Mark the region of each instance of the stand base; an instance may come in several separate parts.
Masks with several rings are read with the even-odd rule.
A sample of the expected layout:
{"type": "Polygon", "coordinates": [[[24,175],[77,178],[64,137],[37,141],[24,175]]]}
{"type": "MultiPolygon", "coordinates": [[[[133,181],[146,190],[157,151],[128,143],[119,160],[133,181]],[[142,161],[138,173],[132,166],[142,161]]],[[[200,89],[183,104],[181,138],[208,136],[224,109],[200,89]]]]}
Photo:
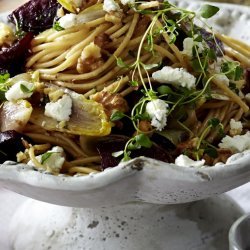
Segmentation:
{"type": "Polygon", "coordinates": [[[13,249],[20,250],[43,250],[47,249],[58,250],[75,250],[79,249],[90,250],[118,250],[122,249],[131,250],[162,250],[211,249],[228,249],[228,231],[233,221],[240,217],[242,213],[238,206],[234,204],[226,195],[192,203],[179,205],[158,205],[135,203],[114,207],[93,209],[83,208],[72,208],[53,205],[29,199],[21,206],[12,219],[10,227],[10,244],[13,249]]]}

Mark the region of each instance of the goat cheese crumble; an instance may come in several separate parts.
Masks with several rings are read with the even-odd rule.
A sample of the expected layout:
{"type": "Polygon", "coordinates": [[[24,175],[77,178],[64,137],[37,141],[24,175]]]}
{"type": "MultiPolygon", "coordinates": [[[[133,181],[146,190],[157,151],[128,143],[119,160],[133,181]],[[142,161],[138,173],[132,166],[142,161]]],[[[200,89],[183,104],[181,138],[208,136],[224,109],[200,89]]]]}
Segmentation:
{"type": "Polygon", "coordinates": [[[188,156],[182,154],[178,156],[175,160],[175,164],[182,167],[194,167],[198,168],[204,166],[205,162],[205,160],[204,159],[197,161],[195,161],[189,158],[188,156]]]}
{"type": "Polygon", "coordinates": [[[63,28],[66,29],[72,27],[76,25],[78,21],[77,20],[77,16],[76,14],[70,13],[71,14],[67,14],[62,17],[58,20],[59,25],[63,28]]]}
{"type": "Polygon", "coordinates": [[[183,49],[182,53],[190,57],[194,56],[193,55],[193,48],[196,44],[198,52],[199,53],[203,53],[201,52],[205,49],[204,48],[201,42],[197,42],[192,39],[194,38],[191,38],[187,37],[189,38],[185,38],[183,42],[183,49]]]}
{"type": "MultiPolygon", "coordinates": [[[[60,172],[61,169],[65,161],[64,152],[63,148],[59,147],[60,146],[55,146],[50,150],[45,153],[45,154],[36,156],[37,161],[43,165],[44,166],[50,169],[54,172],[60,172]],[[48,154],[48,158],[42,163],[43,155],[47,154],[48,154]]],[[[31,159],[27,164],[33,166],[35,166],[31,159]]]]}
{"type": "Polygon", "coordinates": [[[135,0],[121,0],[121,3],[124,5],[133,5],[135,2],[135,0]]]}
{"type": "Polygon", "coordinates": [[[55,102],[50,102],[45,105],[45,115],[54,119],[55,119],[60,122],[61,121],[69,121],[72,110],[72,101],[71,97],[65,94],[63,97],[55,102]]]}
{"type": "Polygon", "coordinates": [[[167,120],[168,104],[164,102],[164,101],[160,99],[156,99],[147,103],[146,107],[146,111],[149,115],[152,120],[151,121],[151,125],[157,128],[155,129],[161,131],[166,125],[167,124],[167,120]]]}
{"type": "Polygon", "coordinates": [[[119,11],[121,10],[119,4],[117,3],[113,0],[104,0],[103,6],[103,10],[107,12],[112,12],[119,11]]]}
{"type": "Polygon", "coordinates": [[[237,130],[238,130],[242,131],[243,127],[243,126],[241,122],[242,121],[235,121],[235,119],[231,119],[230,122],[230,129],[237,130]]]}
{"type": "Polygon", "coordinates": [[[228,135],[223,138],[221,143],[219,145],[220,148],[224,148],[232,150],[235,153],[242,152],[250,149],[250,133],[249,130],[246,134],[242,135],[236,135],[232,137],[228,136],[228,135]]]}
{"type": "Polygon", "coordinates": [[[21,99],[25,99],[31,97],[31,96],[33,93],[33,91],[29,91],[27,92],[23,91],[21,87],[22,85],[29,90],[33,90],[34,88],[34,84],[26,81],[20,81],[11,86],[11,87],[5,94],[5,98],[9,101],[14,102],[21,99]]]}
{"type": "Polygon", "coordinates": [[[189,73],[183,68],[174,68],[167,66],[166,66],[161,69],[162,70],[157,71],[152,74],[153,79],[161,83],[168,83],[172,84],[176,86],[180,86],[185,87],[189,89],[195,88],[195,85],[196,79],[193,75],[189,73]]]}

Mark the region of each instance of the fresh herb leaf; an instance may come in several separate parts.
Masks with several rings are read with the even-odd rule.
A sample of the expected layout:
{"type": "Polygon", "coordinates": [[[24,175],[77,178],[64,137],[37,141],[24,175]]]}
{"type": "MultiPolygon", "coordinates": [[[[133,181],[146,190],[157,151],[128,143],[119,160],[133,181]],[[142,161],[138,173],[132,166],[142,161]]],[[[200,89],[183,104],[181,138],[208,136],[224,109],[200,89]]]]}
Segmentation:
{"type": "Polygon", "coordinates": [[[207,147],[209,148],[205,148],[204,153],[205,154],[206,154],[212,158],[217,158],[218,157],[218,153],[216,149],[211,147],[207,147]]]}
{"type": "Polygon", "coordinates": [[[147,135],[143,134],[140,134],[136,136],[135,135],[135,139],[138,144],[146,148],[150,148],[152,146],[152,142],[147,135]]]}
{"type": "Polygon", "coordinates": [[[57,21],[56,21],[53,26],[53,29],[57,31],[59,31],[66,30],[62,27],[61,27],[59,22],[57,21]]]}
{"type": "Polygon", "coordinates": [[[0,89],[0,101],[6,101],[7,100],[5,96],[5,91],[1,91],[0,89]]]}
{"type": "Polygon", "coordinates": [[[51,156],[51,155],[55,153],[56,152],[46,152],[48,153],[44,153],[41,158],[41,164],[44,164],[46,160],[47,161],[51,156]]]}
{"type": "Polygon", "coordinates": [[[244,71],[243,68],[239,67],[241,66],[236,66],[235,71],[234,80],[236,81],[240,80],[243,75],[244,71]]]}
{"type": "Polygon", "coordinates": [[[203,18],[208,19],[215,15],[215,14],[221,9],[216,6],[211,5],[207,4],[206,4],[202,6],[200,10],[200,14],[203,18]]]}
{"type": "Polygon", "coordinates": [[[133,140],[129,143],[127,148],[130,150],[136,150],[141,148],[141,145],[136,142],[134,137],[134,140],[133,140]]]}
{"type": "Polygon", "coordinates": [[[132,81],[129,82],[130,86],[134,87],[138,87],[139,85],[138,81],[134,81],[136,80],[132,81]]]}
{"type": "Polygon", "coordinates": [[[34,89],[35,88],[28,89],[30,88],[27,88],[24,84],[20,84],[20,88],[23,93],[32,93],[34,89]]]}
{"type": "Polygon", "coordinates": [[[214,60],[218,59],[217,58],[215,50],[211,49],[209,49],[207,53],[209,59],[214,60]]]}
{"type": "Polygon", "coordinates": [[[225,74],[229,79],[237,81],[238,80],[242,77],[244,71],[243,70],[240,66],[238,62],[230,61],[226,61],[228,62],[224,62],[221,66],[221,72],[225,74]]]}
{"type": "Polygon", "coordinates": [[[239,89],[238,89],[236,84],[231,82],[229,84],[229,88],[234,91],[234,92],[238,94],[239,93],[239,89]]]}
{"type": "Polygon", "coordinates": [[[129,65],[125,63],[122,59],[123,58],[118,58],[116,59],[117,63],[117,66],[121,68],[129,68],[129,65]]]}
{"type": "Polygon", "coordinates": [[[112,115],[111,114],[110,121],[117,121],[121,119],[126,116],[123,112],[119,111],[115,111],[112,115]]]}
{"type": "Polygon", "coordinates": [[[220,124],[220,120],[217,118],[212,118],[208,121],[208,125],[214,128],[215,128],[220,124]]]}
{"type": "Polygon", "coordinates": [[[198,35],[195,35],[194,40],[196,42],[202,42],[203,40],[202,36],[200,34],[196,34],[198,35]]]}
{"type": "Polygon", "coordinates": [[[131,160],[130,153],[131,155],[131,151],[126,151],[125,153],[124,151],[124,156],[122,160],[122,162],[128,161],[131,160]]]}
{"type": "Polygon", "coordinates": [[[171,94],[174,92],[172,90],[169,86],[163,85],[159,87],[158,86],[157,91],[160,95],[164,95],[171,94]]]}
{"type": "Polygon", "coordinates": [[[208,62],[205,60],[201,58],[199,59],[201,60],[195,59],[193,59],[191,63],[192,67],[195,72],[202,73],[204,72],[204,69],[206,71],[208,67],[208,62]]]}
{"type": "Polygon", "coordinates": [[[150,121],[151,119],[148,113],[144,112],[146,113],[138,114],[135,115],[131,118],[135,121],[140,120],[145,120],[150,121]]]}
{"type": "Polygon", "coordinates": [[[10,78],[10,74],[8,72],[6,73],[0,74],[0,83],[4,83],[10,78]]]}

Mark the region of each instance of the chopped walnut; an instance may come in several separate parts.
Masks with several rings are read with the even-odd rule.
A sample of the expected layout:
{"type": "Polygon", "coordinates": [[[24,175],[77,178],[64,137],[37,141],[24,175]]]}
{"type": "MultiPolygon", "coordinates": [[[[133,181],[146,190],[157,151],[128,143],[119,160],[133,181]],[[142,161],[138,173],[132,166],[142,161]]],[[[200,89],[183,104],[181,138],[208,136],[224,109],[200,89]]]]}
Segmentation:
{"type": "Polygon", "coordinates": [[[224,149],[222,148],[217,150],[218,154],[218,157],[215,159],[214,160],[213,164],[215,164],[219,162],[221,162],[226,163],[227,159],[233,154],[231,150],[229,149],[224,149]]]}
{"type": "Polygon", "coordinates": [[[111,40],[107,34],[103,33],[99,34],[99,35],[95,37],[94,41],[94,45],[95,44],[101,48],[103,48],[108,44],[112,41],[111,40]]]}
{"type": "Polygon", "coordinates": [[[85,73],[90,72],[98,68],[104,64],[102,63],[104,63],[102,58],[88,58],[84,60],[83,61],[80,57],[78,60],[77,67],[77,71],[80,73],[85,73]]]}
{"type": "Polygon", "coordinates": [[[83,49],[81,56],[78,60],[77,67],[77,71],[80,73],[84,73],[92,71],[100,67],[103,63],[103,61],[101,53],[101,48],[93,42],[90,43],[90,44],[83,49]]]}
{"type": "Polygon", "coordinates": [[[139,122],[139,129],[143,132],[148,133],[146,132],[151,132],[153,129],[150,121],[143,120],[139,122]]]}
{"type": "Polygon", "coordinates": [[[115,110],[117,110],[125,113],[126,112],[130,109],[129,108],[126,100],[119,94],[112,94],[108,92],[103,91],[96,94],[92,97],[92,99],[102,104],[105,109],[106,114],[110,117],[115,110]]]}

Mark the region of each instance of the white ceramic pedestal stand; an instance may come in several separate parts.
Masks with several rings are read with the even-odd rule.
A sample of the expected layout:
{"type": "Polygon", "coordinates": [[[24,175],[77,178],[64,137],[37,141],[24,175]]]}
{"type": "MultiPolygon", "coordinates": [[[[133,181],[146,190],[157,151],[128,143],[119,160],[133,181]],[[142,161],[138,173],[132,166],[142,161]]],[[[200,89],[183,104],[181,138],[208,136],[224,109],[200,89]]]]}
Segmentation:
{"type": "Polygon", "coordinates": [[[30,199],[23,203],[13,216],[10,227],[10,243],[12,248],[18,250],[43,250],[48,249],[57,250],[75,250],[79,249],[90,250],[117,250],[121,249],[132,250],[159,250],[214,249],[228,249],[227,237],[228,231],[233,221],[241,215],[241,209],[226,196],[221,196],[187,204],[175,205],[156,205],[141,203],[132,203],[119,206],[102,208],[73,208],[58,206],[30,199]]]}

